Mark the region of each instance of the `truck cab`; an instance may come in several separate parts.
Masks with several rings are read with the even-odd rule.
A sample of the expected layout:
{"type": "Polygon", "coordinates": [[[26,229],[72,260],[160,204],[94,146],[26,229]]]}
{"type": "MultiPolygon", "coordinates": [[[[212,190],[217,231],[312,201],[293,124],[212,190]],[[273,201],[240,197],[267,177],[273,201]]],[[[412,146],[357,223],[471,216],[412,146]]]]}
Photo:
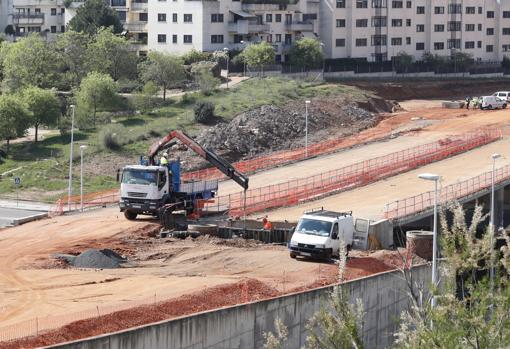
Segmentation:
{"type": "Polygon", "coordinates": [[[307,212],[301,217],[296,227],[288,246],[291,258],[295,258],[299,256],[314,258],[328,259],[334,257],[339,257],[340,243],[344,243],[347,251],[349,251],[353,244],[354,224],[352,212],[338,212],[322,210],[307,212]]]}

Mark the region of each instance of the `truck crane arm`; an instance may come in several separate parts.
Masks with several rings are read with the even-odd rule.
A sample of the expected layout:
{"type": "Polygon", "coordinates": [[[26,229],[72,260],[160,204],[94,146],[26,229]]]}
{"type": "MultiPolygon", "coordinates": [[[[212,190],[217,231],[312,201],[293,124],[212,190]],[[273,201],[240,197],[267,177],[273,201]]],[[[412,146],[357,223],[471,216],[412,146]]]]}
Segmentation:
{"type": "Polygon", "coordinates": [[[172,131],[166,136],[151,146],[148,154],[149,164],[154,165],[156,160],[154,159],[158,152],[168,147],[168,145],[173,139],[177,139],[189,148],[220,170],[225,175],[233,180],[246,190],[248,189],[248,177],[234,168],[231,164],[212,151],[211,149],[206,149],[199,144],[183,132],[181,131],[176,130],[172,131]]]}

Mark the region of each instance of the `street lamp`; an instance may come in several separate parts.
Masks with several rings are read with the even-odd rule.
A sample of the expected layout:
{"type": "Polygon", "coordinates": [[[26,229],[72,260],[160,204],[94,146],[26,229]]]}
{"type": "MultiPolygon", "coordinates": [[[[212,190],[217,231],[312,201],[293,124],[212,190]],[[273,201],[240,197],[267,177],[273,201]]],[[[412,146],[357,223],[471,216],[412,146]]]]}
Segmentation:
{"type": "MultiPolygon", "coordinates": [[[[441,178],[438,174],[424,173],[417,176],[421,179],[427,180],[435,182],[434,207],[433,218],[433,250],[432,255],[433,253],[432,260],[432,284],[436,287],[437,279],[437,228],[438,194],[438,182],[441,178]]],[[[431,307],[434,308],[436,303],[435,301],[435,297],[432,297],[431,307]]]]}
{"type": "Polygon", "coordinates": [[[228,87],[229,80],[229,50],[226,46],[223,50],[224,51],[226,55],[227,65],[226,80],[227,78],[226,87],[228,90],[229,86],[228,87]]]}
{"type": "Polygon", "coordinates": [[[320,46],[322,51],[323,56],[322,59],[323,62],[322,67],[323,81],[324,79],[325,67],[325,44],[322,42],[320,42],[320,46]]]}
{"type": "Polygon", "coordinates": [[[72,210],[71,209],[71,205],[72,183],[72,173],[73,155],[73,151],[74,131],[74,127],[75,109],[75,105],[69,105],[72,110],[72,116],[71,133],[70,152],[69,169],[69,173],[68,194],[68,211],[72,210]]]}
{"type": "Polygon", "coordinates": [[[80,148],[80,209],[83,213],[83,154],[84,150],[88,147],[85,145],[81,145],[80,148]]]}
{"type": "Polygon", "coordinates": [[[494,277],[495,272],[493,263],[494,263],[493,257],[494,251],[494,235],[495,231],[494,226],[494,215],[495,211],[494,207],[495,198],[494,200],[495,194],[495,170],[496,160],[502,156],[496,153],[491,155],[492,161],[492,165],[491,188],[491,196],[490,219],[490,223],[489,227],[491,251],[490,256],[490,293],[492,297],[494,282],[494,277]]]}
{"type": "Polygon", "coordinates": [[[306,100],[305,103],[305,158],[309,157],[308,156],[308,107],[311,102],[308,100],[306,100]]]}
{"type": "MultiPolygon", "coordinates": [[[[246,63],[244,59],[243,60],[243,77],[247,76],[246,75],[246,63]]],[[[243,47],[243,51],[245,47],[245,41],[243,40],[241,40],[240,43],[243,47]]]]}

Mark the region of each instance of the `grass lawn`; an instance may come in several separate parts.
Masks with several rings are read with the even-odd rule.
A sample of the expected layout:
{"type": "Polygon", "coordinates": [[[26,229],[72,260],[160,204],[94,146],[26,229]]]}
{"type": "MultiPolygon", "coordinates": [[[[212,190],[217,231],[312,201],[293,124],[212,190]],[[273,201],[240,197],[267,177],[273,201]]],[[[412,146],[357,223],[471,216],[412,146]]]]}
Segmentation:
{"type": "MultiPolygon", "coordinates": [[[[110,125],[98,125],[95,130],[75,131],[75,138],[73,176],[73,193],[79,193],[79,145],[87,144],[87,156],[112,153],[102,145],[101,133],[110,128],[115,129],[121,145],[115,152],[121,155],[131,155],[145,154],[150,144],[155,139],[174,129],[184,130],[192,135],[197,132],[197,125],[194,120],[193,106],[196,101],[211,101],[216,105],[215,114],[228,121],[238,114],[259,105],[268,104],[280,105],[290,100],[347,93],[353,99],[363,99],[363,93],[355,87],[335,84],[316,84],[278,78],[265,78],[263,79],[250,79],[229,90],[219,90],[209,96],[203,96],[200,92],[189,93],[183,98],[170,99],[165,105],[145,114],[137,113],[129,116],[115,117],[110,125]]],[[[68,175],[70,135],[49,135],[43,140],[37,143],[29,142],[13,144],[8,158],[0,161],[0,174],[16,169],[0,179],[0,195],[15,192],[14,177],[21,177],[20,196],[37,200],[54,200],[66,192],[68,175]]],[[[92,192],[118,187],[114,177],[107,176],[84,177],[84,192],[92,192]]]]}

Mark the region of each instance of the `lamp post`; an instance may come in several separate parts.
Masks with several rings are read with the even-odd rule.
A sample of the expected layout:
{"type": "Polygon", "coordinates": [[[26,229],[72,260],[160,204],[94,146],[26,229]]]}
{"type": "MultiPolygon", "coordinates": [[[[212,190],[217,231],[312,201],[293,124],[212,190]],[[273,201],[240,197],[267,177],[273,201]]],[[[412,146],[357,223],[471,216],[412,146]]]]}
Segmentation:
{"type": "Polygon", "coordinates": [[[323,79],[324,81],[325,65],[325,44],[322,42],[320,42],[320,44],[323,56],[322,59],[322,73],[323,79]]]}
{"type": "Polygon", "coordinates": [[[226,46],[223,50],[226,55],[227,65],[226,80],[227,78],[226,85],[227,90],[229,87],[229,55],[229,50],[226,46]]]}
{"type": "Polygon", "coordinates": [[[308,156],[308,107],[311,102],[308,100],[306,100],[305,103],[305,158],[309,157],[308,156]]]}
{"type": "Polygon", "coordinates": [[[492,165],[491,188],[491,196],[490,219],[490,223],[489,227],[491,251],[490,256],[490,292],[491,298],[493,293],[495,272],[494,267],[494,237],[495,231],[494,227],[495,201],[495,170],[496,160],[502,156],[496,153],[491,155],[492,161],[492,165]]]}
{"type": "Polygon", "coordinates": [[[72,112],[71,134],[70,150],[69,171],[68,195],[68,211],[72,210],[71,209],[71,205],[72,183],[72,174],[73,152],[74,130],[75,107],[75,105],[70,105],[72,112]]]}
{"type": "MultiPolygon", "coordinates": [[[[421,179],[427,180],[435,182],[434,203],[433,222],[433,250],[432,255],[433,253],[432,260],[432,284],[436,287],[437,279],[437,224],[438,202],[438,182],[441,178],[438,174],[424,173],[417,176],[421,179]]],[[[434,308],[436,303],[435,301],[435,297],[432,297],[431,304],[432,308],[434,308]]]]}
{"type": "Polygon", "coordinates": [[[80,209],[82,213],[83,211],[83,154],[84,150],[88,147],[85,145],[81,145],[80,148],[80,209]]]}
{"type": "MultiPolygon", "coordinates": [[[[244,59],[243,60],[243,77],[247,76],[246,75],[246,63],[244,59]]],[[[245,41],[243,40],[241,40],[240,43],[243,47],[243,51],[245,47],[245,41]]]]}

